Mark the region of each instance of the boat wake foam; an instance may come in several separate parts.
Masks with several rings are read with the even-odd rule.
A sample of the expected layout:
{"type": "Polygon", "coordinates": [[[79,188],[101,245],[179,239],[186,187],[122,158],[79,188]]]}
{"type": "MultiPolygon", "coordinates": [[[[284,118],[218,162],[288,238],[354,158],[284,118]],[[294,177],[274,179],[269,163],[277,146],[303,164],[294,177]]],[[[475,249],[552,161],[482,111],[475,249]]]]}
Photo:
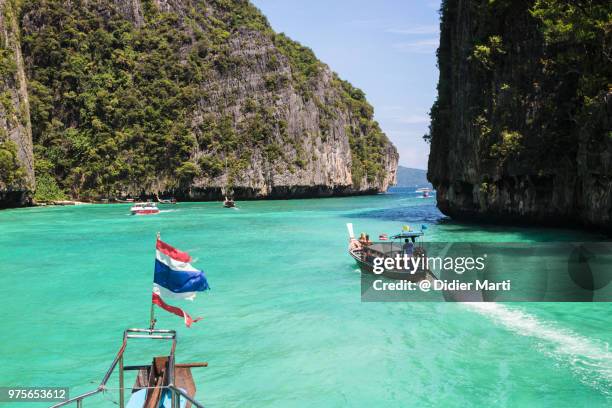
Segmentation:
{"type": "Polygon", "coordinates": [[[601,392],[607,396],[612,397],[612,354],[609,349],[609,345],[585,337],[566,329],[558,328],[547,322],[543,322],[534,316],[522,311],[509,308],[503,305],[492,303],[463,303],[467,308],[493,320],[494,322],[519,335],[534,338],[552,347],[541,347],[542,352],[568,366],[581,382],[601,392]]]}

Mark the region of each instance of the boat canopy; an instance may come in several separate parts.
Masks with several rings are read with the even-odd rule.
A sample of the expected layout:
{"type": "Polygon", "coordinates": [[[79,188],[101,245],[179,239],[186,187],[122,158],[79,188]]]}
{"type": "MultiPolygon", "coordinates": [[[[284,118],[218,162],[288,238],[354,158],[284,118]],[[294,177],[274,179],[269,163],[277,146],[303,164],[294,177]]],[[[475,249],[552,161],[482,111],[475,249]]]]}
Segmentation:
{"type": "Polygon", "coordinates": [[[422,236],[424,235],[424,231],[404,231],[398,235],[392,236],[392,239],[410,239],[422,236]]]}

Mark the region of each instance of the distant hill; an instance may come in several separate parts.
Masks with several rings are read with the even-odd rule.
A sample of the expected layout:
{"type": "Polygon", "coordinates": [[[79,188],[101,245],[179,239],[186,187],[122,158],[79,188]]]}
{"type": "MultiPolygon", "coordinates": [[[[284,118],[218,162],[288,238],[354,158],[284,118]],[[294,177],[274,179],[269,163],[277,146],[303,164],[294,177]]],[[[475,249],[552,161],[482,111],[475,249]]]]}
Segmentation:
{"type": "Polygon", "coordinates": [[[397,183],[396,187],[431,187],[431,184],[428,182],[426,177],[427,171],[419,169],[403,167],[404,166],[399,166],[397,172],[397,183]]]}

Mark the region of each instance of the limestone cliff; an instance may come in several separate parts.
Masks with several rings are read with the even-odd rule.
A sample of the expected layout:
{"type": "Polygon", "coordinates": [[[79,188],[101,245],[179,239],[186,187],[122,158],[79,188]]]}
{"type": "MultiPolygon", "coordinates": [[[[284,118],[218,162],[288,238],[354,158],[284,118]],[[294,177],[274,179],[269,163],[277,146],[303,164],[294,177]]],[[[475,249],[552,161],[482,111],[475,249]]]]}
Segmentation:
{"type": "Polygon", "coordinates": [[[27,90],[23,64],[20,47],[16,8],[13,2],[5,0],[0,0],[0,208],[8,206],[16,206],[26,204],[34,187],[34,175],[32,151],[32,141],[27,90]]]}
{"type": "MultiPolygon", "coordinates": [[[[247,147],[250,158],[242,164],[242,168],[228,172],[220,171],[218,175],[204,172],[194,180],[191,194],[196,197],[214,195],[219,188],[230,185],[240,197],[272,196],[281,197],[365,193],[384,191],[394,181],[398,156],[392,145],[384,139],[382,153],[367,147],[363,152],[380,155],[375,160],[380,166],[372,176],[352,164],[359,159],[357,153],[359,139],[373,137],[369,132],[380,132],[373,122],[361,128],[361,112],[354,113],[345,95],[347,91],[341,82],[327,66],[321,65],[318,72],[309,80],[307,98],[292,80],[292,68],[290,60],[278,50],[270,37],[260,32],[248,30],[238,30],[230,41],[229,58],[236,60],[248,60],[250,64],[240,64],[229,74],[217,73],[203,85],[203,92],[208,95],[207,103],[200,106],[195,120],[198,126],[210,119],[230,118],[233,127],[248,134],[262,133],[267,139],[265,144],[247,147]],[[265,123],[260,129],[257,122],[260,118],[265,123]],[[356,139],[355,146],[351,146],[351,138],[356,139]]],[[[208,146],[196,152],[195,159],[201,161],[213,156],[224,156],[224,152],[208,146]]]]}
{"type": "Polygon", "coordinates": [[[545,0],[535,1],[444,0],[442,6],[441,36],[438,56],[440,71],[437,100],[431,111],[432,122],[430,132],[431,144],[428,177],[437,190],[438,207],[445,213],[455,218],[505,222],[544,223],[560,226],[579,224],[612,231],[612,94],[609,87],[612,80],[610,2],[545,0]]]}
{"type": "Polygon", "coordinates": [[[394,180],[399,155],[373,118],[373,108],[367,103],[364,93],[338,77],[307,48],[273,31],[264,16],[246,0],[92,0],[88,1],[26,0],[21,7],[20,20],[23,52],[29,87],[37,167],[45,191],[56,191],[80,199],[158,194],[171,194],[182,199],[221,199],[224,190],[232,190],[236,198],[282,198],[383,192],[394,180]]]}

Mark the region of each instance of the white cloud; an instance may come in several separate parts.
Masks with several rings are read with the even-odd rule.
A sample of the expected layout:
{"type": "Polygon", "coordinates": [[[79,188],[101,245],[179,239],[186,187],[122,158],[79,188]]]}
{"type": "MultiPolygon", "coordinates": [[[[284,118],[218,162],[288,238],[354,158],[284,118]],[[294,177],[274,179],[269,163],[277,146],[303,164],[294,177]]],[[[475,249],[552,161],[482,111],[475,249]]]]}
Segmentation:
{"type": "Polygon", "coordinates": [[[401,52],[411,53],[426,54],[434,53],[438,47],[439,43],[439,38],[428,38],[430,39],[416,40],[417,41],[404,42],[393,44],[393,48],[394,48],[401,52]]]}
{"type": "Polygon", "coordinates": [[[403,28],[393,28],[385,30],[386,32],[390,33],[406,35],[414,35],[431,34],[435,34],[439,33],[439,25],[415,25],[415,26],[403,28]]]}

